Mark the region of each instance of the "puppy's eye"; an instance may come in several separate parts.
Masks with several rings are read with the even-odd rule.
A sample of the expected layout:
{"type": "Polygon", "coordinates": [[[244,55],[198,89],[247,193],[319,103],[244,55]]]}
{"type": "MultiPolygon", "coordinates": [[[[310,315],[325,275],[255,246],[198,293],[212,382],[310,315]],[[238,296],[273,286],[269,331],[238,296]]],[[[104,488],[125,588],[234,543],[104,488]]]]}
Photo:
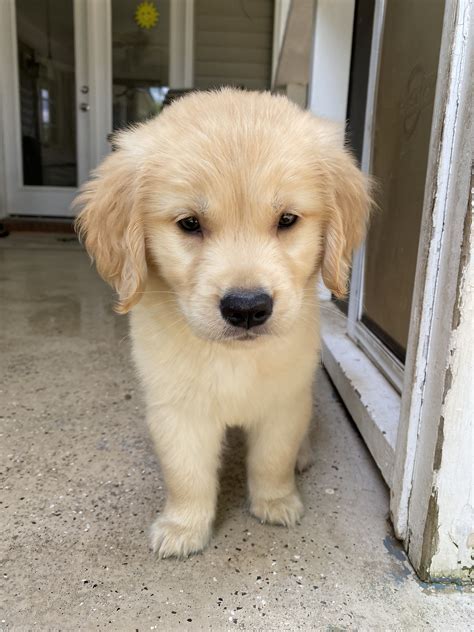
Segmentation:
{"type": "Polygon", "coordinates": [[[295,224],[298,219],[298,216],[294,214],[290,213],[283,213],[280,217],[278,225],[278,228],[288,228],[295,224]]]}
{"type": "Polygon", "coordinates": [[[198,219],[193,216],[189,216],[177,222],[181,229],[186,232],[191,233],[195,233],[200,231],[201,227],[198,219]]]}

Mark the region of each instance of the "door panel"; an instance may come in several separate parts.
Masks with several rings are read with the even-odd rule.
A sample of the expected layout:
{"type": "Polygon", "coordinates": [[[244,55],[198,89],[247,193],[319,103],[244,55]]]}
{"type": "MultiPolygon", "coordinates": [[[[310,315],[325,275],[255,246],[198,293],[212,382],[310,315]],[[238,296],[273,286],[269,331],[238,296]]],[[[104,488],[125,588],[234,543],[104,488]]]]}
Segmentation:
{"type": "Polygon", "coordinates": [[[444,10],[444,0],[401,0],[387,3],[379,77],[378,94],[375,111],[375,126],[372,155],[372,172],[375,177],[377,209],[373,214],[365,249],[364,299],[361,320],[392,352],[400,361],[404,362],[407,343],[427,166],[444,10]]]}

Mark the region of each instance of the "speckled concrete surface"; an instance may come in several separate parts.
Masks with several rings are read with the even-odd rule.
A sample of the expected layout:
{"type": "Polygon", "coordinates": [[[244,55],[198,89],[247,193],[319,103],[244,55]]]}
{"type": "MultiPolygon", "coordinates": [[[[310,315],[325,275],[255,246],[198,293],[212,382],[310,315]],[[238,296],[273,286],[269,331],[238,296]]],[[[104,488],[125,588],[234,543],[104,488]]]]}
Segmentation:
{"type": "Polygon", "coordinates": [[[319,376],[315,414],[316,465],[299,480],[308,511],[301,525],[293,530],[261,525],[245,512],[244,443],[237,431],[230,434],[222,472],[222,487],[214,539],[208,551],[184,561],[155,560],[148,549],[147,529],[164,498],[161,476],[145,427],[143,402],[129,358],[126,318],[113,315],[110,292],[90,268],[85,255],[71,237],[18,235],[0,241],[0,333],[1,355],[0,398],[1,504],[2,536],[0,544],[0,629],[123,630],[469,630],[474,619],[472,595],[465,591],[419,584],[387,523],[388,492],[323,371],[319,376]]]}

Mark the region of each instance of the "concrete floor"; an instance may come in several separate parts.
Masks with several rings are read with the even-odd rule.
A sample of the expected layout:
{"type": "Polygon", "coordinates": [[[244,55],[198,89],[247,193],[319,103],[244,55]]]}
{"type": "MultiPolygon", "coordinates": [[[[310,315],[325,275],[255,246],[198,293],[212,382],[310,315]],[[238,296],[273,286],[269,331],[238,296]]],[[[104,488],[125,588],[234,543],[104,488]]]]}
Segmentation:
{"type": "Polygon", "coordinates": [[[416,579],[387,522],[388,493],[365,447],[323,371],[319,376],[315,413],[316,465],[299,480],[307,511],[301,525],[292,530],[261,525],[246,512],[243,443],[240,434],[233,432],[224,461],[217,525],[210,549],[185,561],[155,560],[148,549],[147,530],[164,497],[163,484],[144,424],[144,406],[129,358],[126,318],[113,315],[110,292],[90,268],[87,258],[72,237],[17,235],[0,241],[0,422],[2,538],[0,544],[0,630],[28,629],[195,630],[469,630],[474,620],[472,594],[455,589],[424,585],[416,579]]]}

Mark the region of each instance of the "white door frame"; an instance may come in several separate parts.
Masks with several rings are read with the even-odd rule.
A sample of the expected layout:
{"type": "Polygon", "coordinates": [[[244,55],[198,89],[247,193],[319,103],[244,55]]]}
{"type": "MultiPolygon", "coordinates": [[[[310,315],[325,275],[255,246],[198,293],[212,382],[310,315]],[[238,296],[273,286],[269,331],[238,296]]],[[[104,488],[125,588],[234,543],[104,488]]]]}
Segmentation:
{"type": "Polygon", "coordinates": [[[107,139],[108,135],[112,130],[112,44],[111,21],[111,7],[110,0],[79,0],[85,4],[87,10],[88,64],[89,84],[90,126],[88,171],[85,178],[86,180],[90,170],[96,168],[99,163],[107,156],[111,149],[107,139]]]}
{"type": "MultiPolygon", "coordinates": [[[[373,353],[374,341],[362,337],[358,321],[363,287],[363,248],[355,257],[348,319],[338,310],[323,310],[327,316],[322,338],[323,361],[362,434],[390,489],[391,499],[390,508],[396,534],[402,541],[415,568],[423,579],[464,581],[469,579],[470,552],[473,542],[474,444],[474,415],[472,400],[472,381],[466,348],[472,341],[469,307],[462,308],[464,299],[460,288],[464,288],[466,299],[472,300],[472,266],[468,266],[470,246],[472,252],[472,209],[468,207],[472,154],[473,0],[454,0],[446,3],[428,165],[418,259],[405,370],[396,367],[392,374],[387,351],[373,353]],[[456,365],[456,357],[464,357],[464,365],[456,365]]],[[[382,39],[385,0],[376,0],[362,169],[369,170],[372,139],[373,106],[376,94],[380,43],[382,39]]]]}
{"type": "Polygon", "coordinates": [[[474,0],[457,0],[446,3],[429,156],[423,213],[400,416],[391,501],[391,509],[396,535],[404,540],[411,560],[423,579],[453,577],[462,580],[469,577],[466,559],[472,561],[468,536],[474,539],[473,507],[474,477],[474,411],[468,395],[472,392],[474,375],[466,375],[466,366],[456,375],[452,369],[454,356],[472,340],[459,338],[457,330],[462,317],[462,287],[468,293],[474,282],[473,278],[465,278],[472,249],[472,209],[469,205],[473,141],[472,109],[474,0]],[[439,496],[440,482],[447,479],[452,491],[449,510],[439,496]],[[458,445],[455,457],[457,462],[443,460],[446,439],[458,445]],[[434,562],[444,535],[452,547],[442,553],[443,568],[434,562]],[[446,411],[445,404],[455,389],[463,397],[455,402],[456,410],[446,411]],[[455,480],[459,473],[466,480],[455,480]],[[459,383],[467,377],[469,382],[459,383]]]}

